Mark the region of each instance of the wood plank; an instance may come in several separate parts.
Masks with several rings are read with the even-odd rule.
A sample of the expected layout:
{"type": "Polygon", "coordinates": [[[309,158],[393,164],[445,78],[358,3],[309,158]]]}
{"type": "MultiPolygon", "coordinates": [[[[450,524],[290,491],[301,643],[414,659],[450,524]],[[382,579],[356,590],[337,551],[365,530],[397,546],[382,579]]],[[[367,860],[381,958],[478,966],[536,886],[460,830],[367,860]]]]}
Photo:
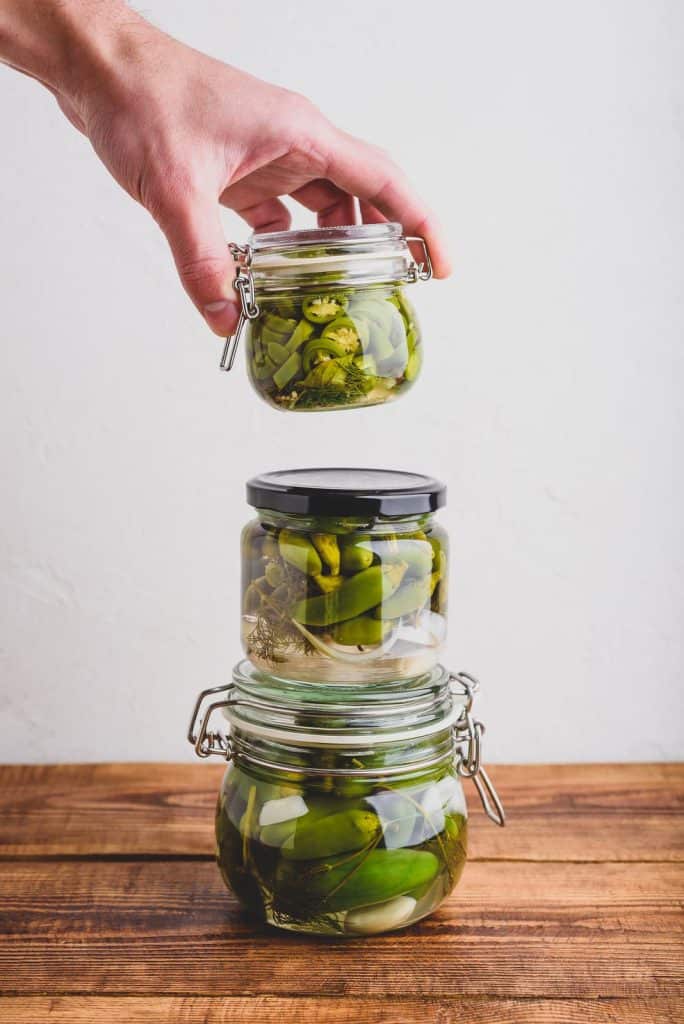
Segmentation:
{"type": "Polygon", "coordinates": [[[488,998],[460,998],[456,1001],[424,999],[393,1000],[255,997],[250,998],[162,997],[72,997],[8,997],[0,1002],[0,1012],[6,1024],[42,1024],[46,1019],[58,1024],[91,1024],[96,1020],[114,1024],[248,1024],[281,1024],[285,1021],[314,1021],[318,1024],[347,1024],[355,1020],[367,1024],[406,1024],[412,1020],[424,1024],[578,1024],[679,1024],[684,1018],[684,1000],[662,998],[649,1001],[640,999],[578,1000],[504,1000],[488,998]]]}
{"type": "Polygon", "coordinates": [[[302,995],[341,998],[495,996],[509,998],[671,998],[684,995],[684,950],[681,907],[684,891],[684,868],[671,864],[470,863],[457,892],[432,916],[406,932],[356,941],[337,939],[323,941],[254,925],[224,888],[214,864],[207,862],[169,862],[17,861],[0,864],[0,898],[4,933],[0,938],[0,990],[10,994],[188,994],[239,996],[255,994],[295,997],[302,995]]]}
{"type": "MultiPolygon", "coordinates": [[[[0,856],[83,856],[141,855],[212,856],[213,846],[213,808],[224,765],[223,764],[124,764],[0,767],[0,856]]],[[[488,824],[469,785],[468,799],[472,810],[471,859],[550,861],[684,861],[684,765],[666,764],[497,766],[491,773],[506,805],[509,822],[504,830],[488,824]]]]}

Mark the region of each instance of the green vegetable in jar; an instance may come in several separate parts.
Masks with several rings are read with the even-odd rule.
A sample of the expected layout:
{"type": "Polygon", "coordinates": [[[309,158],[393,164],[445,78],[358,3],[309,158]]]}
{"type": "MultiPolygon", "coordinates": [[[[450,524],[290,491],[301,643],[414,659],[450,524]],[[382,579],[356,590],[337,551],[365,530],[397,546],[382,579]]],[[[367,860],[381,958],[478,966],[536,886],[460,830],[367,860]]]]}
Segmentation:
{"type": "Polygon", "coordinates": [[[316,324],[327,324],[345,311],[348,305],[348,297],[341,293],[307,296],[302,303],[302,311],[305,318],[316,324]]]}
{"type": "Polygon", "coordinates": [[[320,626],[331,625],[360,615],[387,600],[398,589],[407,567],[402,563],[384,566],[372,566],[350,577],[336,590],[328,594],[305,599],[297,603],[293,611],[293,618],[301,623],[320,626]]]}
{"type": "Polygon", "coordinates": [[[281,530],[278,539],[279,550],[283,559],[307,575],[321,574],[322,566],[321,558],[313,544],[306,535],[287,530],[281,530]]]}

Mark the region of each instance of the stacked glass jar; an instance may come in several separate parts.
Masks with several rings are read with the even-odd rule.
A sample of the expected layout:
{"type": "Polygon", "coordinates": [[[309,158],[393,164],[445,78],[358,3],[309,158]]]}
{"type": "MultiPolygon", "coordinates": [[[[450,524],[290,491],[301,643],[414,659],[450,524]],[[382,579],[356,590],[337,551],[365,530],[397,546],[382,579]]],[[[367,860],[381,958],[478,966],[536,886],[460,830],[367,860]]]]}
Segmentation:
{"type": "Polygon", "coordinates": [[[242,534],[242,643],[247,658],[234,669],[232,684],[202,692],[194,710],[189,736],[199,756],[222,755],[230,761],[219,796],[216,821],[217,859],[226,882],[244,904],[270,924],[305,932],[357,936],[403,928],[432,912],[457,883],[466,859],[468,817],[460,779],[472,777],[488,816],[502,825],[503,811],[481,762],[482,725],[471,717],[476,683],[467,673],[450,674],[439,663],[447,622],[448,554],[446,533],[434,520],[447,492],[439,481],[417,474],[381,470],[309,469],[269,473],[248,481],[247,499],[257,512],[242,534]]]}

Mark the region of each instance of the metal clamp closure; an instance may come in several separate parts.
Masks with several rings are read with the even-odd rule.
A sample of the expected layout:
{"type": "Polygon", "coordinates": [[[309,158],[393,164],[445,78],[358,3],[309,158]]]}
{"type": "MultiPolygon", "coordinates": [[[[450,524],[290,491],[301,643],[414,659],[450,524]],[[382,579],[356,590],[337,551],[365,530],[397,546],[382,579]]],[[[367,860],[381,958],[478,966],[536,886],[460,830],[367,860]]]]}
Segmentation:
{"type": "Polygon", "coordinates": [[[193,744],[197,756],[207,758],[213,755],[223,756],[228,762],[232,756],[232,745],[228,735],[214,730],[209,729],[210,719],[216,710],[237,704],[236,700],[228,699],[227,695],[231,692],[232,688],[223,685],[203,690],[198,697],[192,715],[187,739],[193,744]],[[219,693],[226,694],[226,699],[212,701],[208,707],[204,707],[206,699],[219,693]]]}
{"type": "Polygon", "coordinates": [[[451,684],[459,683],[467,698],[462,712],[454,726],[454,735],[458,751],[456,766],[457,773],[462,777],[471,779],[477,791],[487,817],[500,827],[505,826],[505,811],[495,788],[482,764],[482,737],[485,731],[483,723],[473,718],[471,713],[474,695],[480,687],[478,681],[467,673],[462,672],[451,675],[451,684]]]}
{"type": "Polygon", "coordinates": [[[250,269],[252,260],[252,248],[248,245],[240,246],[232,242],[227,245],[237,267],[236,275],[233,286],[240,296],[241,310],[235,333],[227,338],[225,344],[219,368],[229,372],[233,365],[242,332],[246,323],[259,315],[259,308],[255,300],[253,277],[250,269]]]}
{"type": "Polygon", "coordinates": [[[424,281],[429,281],[433,275],[432,263],[426,241],[420,236],[405,236],[406,243],[418,243],[422,248],[424,258],[423,262],[417,262],[412,258],[407,271],[407,279],[410,283],[414,283],[419,280],[424,281]]]}

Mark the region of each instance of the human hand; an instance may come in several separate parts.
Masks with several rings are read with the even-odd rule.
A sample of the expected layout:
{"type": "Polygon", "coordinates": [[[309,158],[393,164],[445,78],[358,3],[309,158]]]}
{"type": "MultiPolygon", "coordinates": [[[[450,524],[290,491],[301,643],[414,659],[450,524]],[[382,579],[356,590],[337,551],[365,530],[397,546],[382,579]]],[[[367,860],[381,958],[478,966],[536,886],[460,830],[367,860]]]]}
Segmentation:
{"type": "Polygon", "coordinates": [[[363,221],[399,220],[407,235],[422,235],[429,245],[435,276],[448,276],[449,262],[434,217],[416,195],[399,169],[383,151],[334,127],[307,98],[263,81],[201,53],[167,36],[118,2],[106,5],[107,15],[82,27],[78,10],[91,5],[67,0],[72,34],[69,65],[48,84],[68,118],[83,133],[119,184],[151,213],[168,239],[182,284],[211,329],[223,336],[232,332],[237,320],[237,297],[232,285],[234,269],[220,221],[219,203],[236,211],[256,231],[274,231],[289,228],[290,214],[279,197],[289,195],[316,214],[320,226],[354,224],[356,196],[363,221]]]}

